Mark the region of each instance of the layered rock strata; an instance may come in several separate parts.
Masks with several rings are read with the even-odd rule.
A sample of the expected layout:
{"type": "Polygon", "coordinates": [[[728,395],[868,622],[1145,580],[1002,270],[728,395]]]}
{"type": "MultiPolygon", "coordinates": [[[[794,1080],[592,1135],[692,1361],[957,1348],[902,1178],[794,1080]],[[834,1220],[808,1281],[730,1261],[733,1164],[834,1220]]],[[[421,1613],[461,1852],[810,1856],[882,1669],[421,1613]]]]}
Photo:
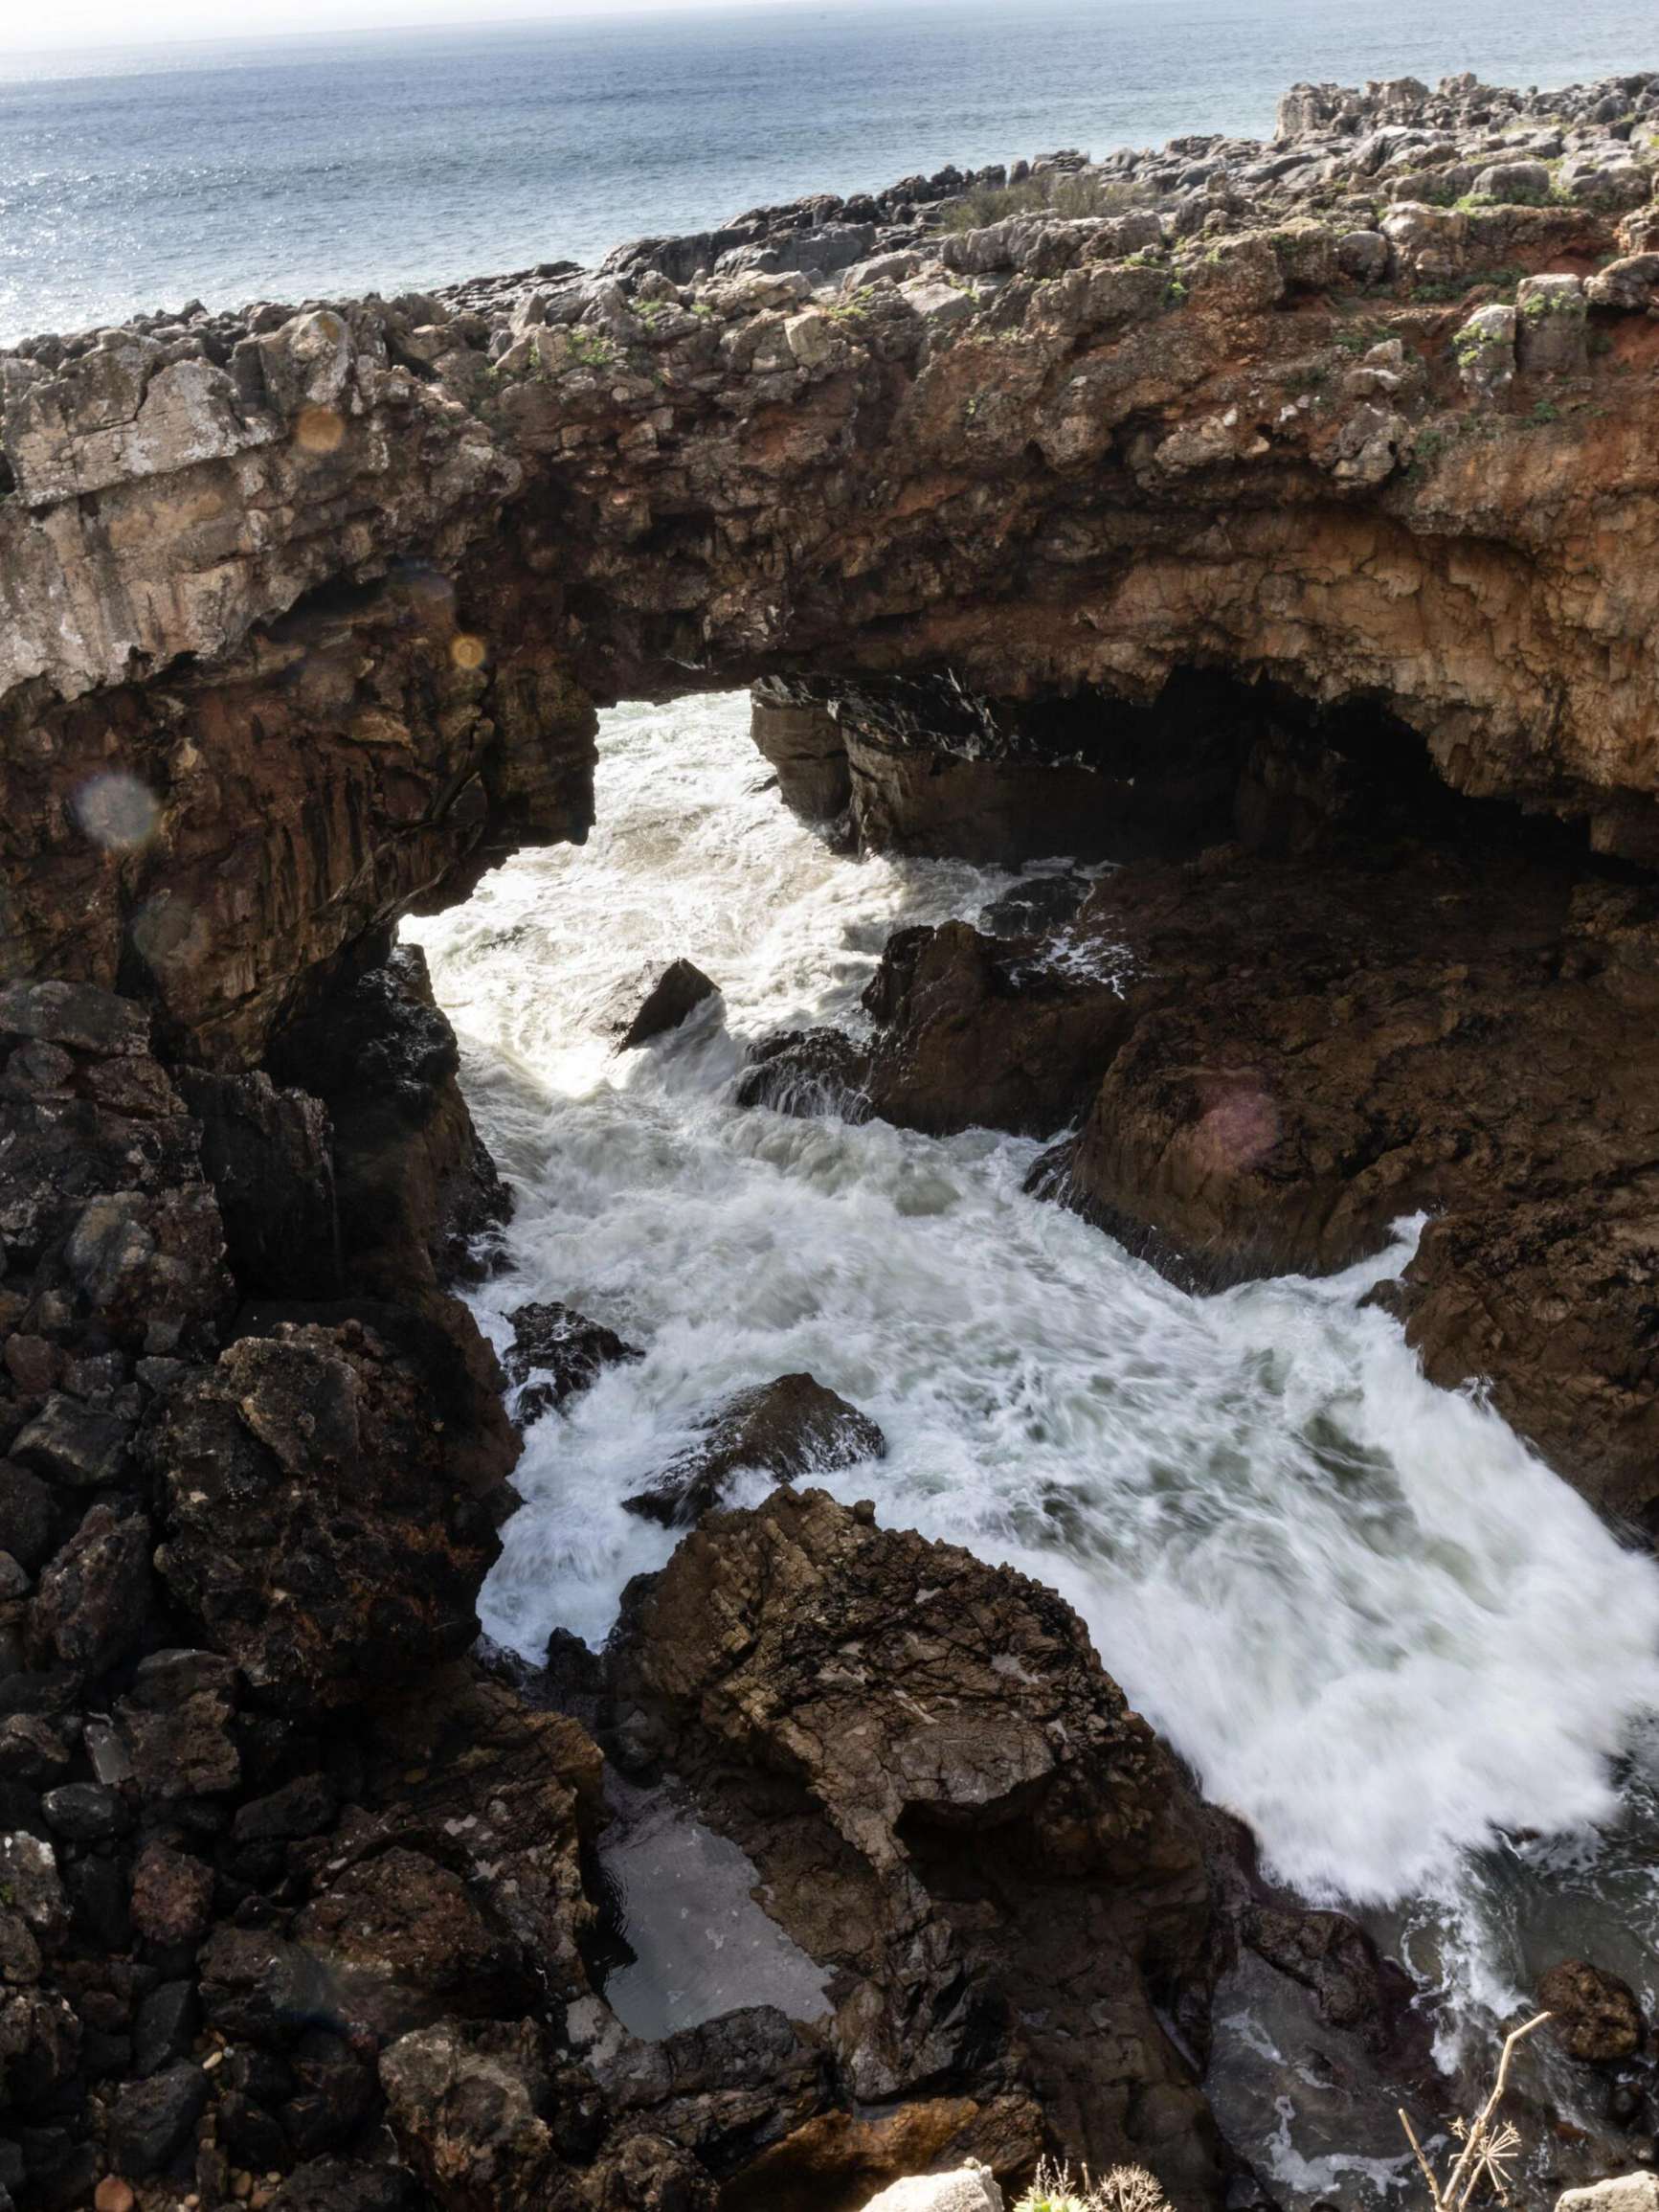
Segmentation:
{"type": "Polygon", "coordinates": [[[1603,849],[1650,853],[1655,496],[1651,79],[1535,99],[1461,85],[1295,96],[1274,146],[1183,140],[1164,155],[1057,161],[1012,185],[912,193],[865,225],[818,202],[755,217],[745,241],[651,242],[592,276],[557,269],[453,294],[146,319],[148,327],[29,342],[5,358],[0,664],[7,956],[15,970],[129,985],[155,1001],[167,1050],[222,1071],[256,1066],[276,1030],[401,912],[455,897],[513,845],[585,832],[594,702],[778,676],[940,675],[1010,702],[1069,698],[1089,688],[1146,704],[1187,667],[1270,678],[1308,700],[1381,700],[1457,788],[1584,821],[1603,849]]]}

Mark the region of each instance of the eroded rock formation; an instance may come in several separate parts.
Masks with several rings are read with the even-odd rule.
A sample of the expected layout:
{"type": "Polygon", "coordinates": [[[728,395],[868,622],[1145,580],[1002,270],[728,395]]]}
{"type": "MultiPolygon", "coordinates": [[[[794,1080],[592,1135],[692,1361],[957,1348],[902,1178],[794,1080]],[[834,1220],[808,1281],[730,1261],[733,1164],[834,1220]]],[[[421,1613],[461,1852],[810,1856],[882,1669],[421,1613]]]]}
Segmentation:
{"type": "MultiPolygon", "coordinates": [[[[1473,85],[1297,88],[1271,147],[1220,140],[756,213],[722,230],[427,296],[163,317],[0,356],[0,2076],[22,2128],[0,2179],[41,2212],[70,2212],[101,2175],[290,2212],[850,2204],[899,2172],[975,2155],[1012,2178],[1046,2141],[1152,2162],[1185,2209],[1248,2201],[1196,2087],[1215,1971],[1238,1941],[1348,2026],[1401,1998],[1354,1931],[1255,1885],[1052,1594],[808,1493],[706,1520],[631,1604],[608,1672],[569,1653],[544,1677],[465,1658],[517,1449],[494,1360],[451,1285],[488,1265],[504,1197],[456,1086],[457,1049],[395,920],[455,899],[517,846],[587,833],[596,702],[763,681],[761,734],[790,801],[897,849],[980,853],[1167,854],[964,926],[895,940],[873,994],[874,1041],[797,1039],[753,1072],[773,1104],[835,1094],[922,1126],[1080,1127],[1052,1181],[1166,1261],[1206,1272],[1339,1261],[1405,1204],[1442,1207],[1402,1294],[1432,1373],[1492,1372],[1501,1402],[1623,1509],[1650,1506],[1650,1082],[1622,1049],[1649,1000],[1651,893],[1628,863],[1652,859],[1659,242],[1646,76],[1536,100],[1473,85]],[[602,2000],[601,1752],[562,1699],[641,1777],[667,1773],[764,1869],[776,1913],[833,1979],[825,2026],[758,2006],[646,2044],[602,2000]],[[1564,820],[1573,849],[1472,842],[1400,816],[1441,786],[1564,820]],[[1344,712],[1372,717],[1373,746],[1327,743],[1344,712]]],[[[526,1418],[629,1347],[543,1308],[512,1369],[526,1418]]]]}
{"type": "Polygon", "coordinates": [[[941,229],[915,192],[855,225],[822,203],[755,218],[747,240],[656,241],[593,276],[554,271],[430,298],[282,307],[30,344],[5,359],[5,444],[14,486],[0,511],[8,960],[19,971],[128,983],[155,999],[168,1050],[226,1070],[251,1066],[325,974],[404,910],[457,895],[513,844],[584,833],[594,701],[794,674],[936,674],[1010,702],[1103,694],[1146,704],[1187,667],[1270,678],[1309,700],[1381,699],[1455,786],[1582,819],[1604,849],[1650,852],[1655,478],[1651,151],[1633,128],[1654,93],[1633,78],[1610,124],[1603,87],[1537,102],[1468,87],[1292,101],[1278,147],[1218,141],[1042,172],[1012,214],[956,193],[964,229],[941,229]]]}

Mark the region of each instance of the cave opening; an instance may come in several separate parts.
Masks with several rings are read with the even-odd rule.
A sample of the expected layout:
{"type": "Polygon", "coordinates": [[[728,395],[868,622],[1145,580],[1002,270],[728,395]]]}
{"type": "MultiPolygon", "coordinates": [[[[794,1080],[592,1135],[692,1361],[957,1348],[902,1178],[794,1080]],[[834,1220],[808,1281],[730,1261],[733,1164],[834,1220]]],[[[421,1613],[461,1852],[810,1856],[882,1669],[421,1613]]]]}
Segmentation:
{"type": "Polygon", "coordinates": [[[1211,846],[1234,843],[1260,859],[1283,859],[1405,838],[1511,846],[1573,858],[1586,848],[1581,825],[1455,791],[1439,772],[1424,739],[1379,697],[1313,703],[1282,684],[1250,681],[1225,668],[1180,666],[1149,702],[1094,688],[1016,700],[984,697],[944,674],[911,679],[826,674],[762,678],[752,688],[751,735],[777,774],[781,799],[805,822],[841,824],[846,840],[863,849],[1016,868],[1059,852],[1087,863],[1191,858],[1211,846]]]}

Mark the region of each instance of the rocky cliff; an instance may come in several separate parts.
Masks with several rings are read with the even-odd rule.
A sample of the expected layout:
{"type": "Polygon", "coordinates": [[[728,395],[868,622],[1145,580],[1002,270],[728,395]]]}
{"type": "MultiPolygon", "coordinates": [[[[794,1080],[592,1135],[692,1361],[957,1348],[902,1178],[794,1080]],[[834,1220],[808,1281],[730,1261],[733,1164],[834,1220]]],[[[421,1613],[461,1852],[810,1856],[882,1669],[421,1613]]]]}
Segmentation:
{"type": "Polygon", "coordinates": [[[595,276],[552,272],[436,297],[279,306],[31,343],[2,360],[8,494],[0,509],[7,944],[13,968],[131,986],[155,1000],[168,1048],[221,1069],[250,1066],[310,988],[412,906],[456,896],[502,851],[585,828],[593,702],[786,675],[932,674],[1000,700],[1088,703],[1095,752],[1111,753],[1121,706],[1155,700],[1177,671],[1224,671],[1318,704],[1378,702],[1455,787],[1587,823],[1596,847],[1644,858],[1653,849],[1655,364],[1651,79],[1541,98],[1454,86],[1292,95],[1273,147],[1202,140],[1089,167],[1064,156],[1025,180],[852,220],[827,200],[750,219],[751,242],[660,241],[623,252],[595,276]]]}
{"type": "MultiPolygon", "coordinates": [[[[1513,1409],[1618,1510],[1646,1508],[1653,1419],[1650,1004],[1659,442],[1659,76],[1541,97],[1453,84],[1296,89],[1272,144],[1204,140],[755,212],[715,231],[423,296],[164,316],[5,354],[0,535],[0,2184],[41,2211],[248,2201],[288,2212],[793,2205],[840,2212],[897,2172],[973,2154],[1018,2176],[1046,2145],[1153,2163],[1184,2208],[1257,2201],[1199,2089],[1216,1974],[1241,1943],[1433,2093],[1399,2025],[1402,1990],[1347,1924],[1270,1897],[1046,1591],[808,1493],[706,1519],[627,1609],[604,1664],[556,1643],[547,1671],[469,1656],[517,1449],[494,1360],[456,1295],[507,1201],[456,1088],[457,1049],[396,919],[457,897],[517,846],[586,834],[596,704],[749,682],[784,798],[869,844],[1018,860],[1055,846],[1128,862],[1075,913],[1032,890],[998,920],[894,941],[873,992],[871,1035],[774,1050],[751,1081],[851,1081],[894,1119],[1077,1130],[1046,1185],[1194,1279],[1350,1257],[1403,1205],[1439,1206],[1411,1321],[1443,1377],[1493,1369],[1513,1409]],[[613,1777],[684,1797],[752,1860],[777,1917],[827,1978],[818,2021],[762,2006],[646,2044],[603,2001],[610,1905],[594,1855],[613,1777]]],[[[534,1326],[594,1364],[629,1349],[548,1305],[534,1326]]]]}

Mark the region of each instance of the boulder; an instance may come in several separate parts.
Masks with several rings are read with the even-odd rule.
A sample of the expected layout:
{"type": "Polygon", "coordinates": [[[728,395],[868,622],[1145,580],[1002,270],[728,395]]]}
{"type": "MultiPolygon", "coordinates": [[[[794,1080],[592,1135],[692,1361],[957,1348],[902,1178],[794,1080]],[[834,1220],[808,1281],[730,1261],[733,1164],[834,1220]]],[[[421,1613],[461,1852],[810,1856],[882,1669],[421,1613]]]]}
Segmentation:
{"type": "Polygon", "coordinates": [[[718,986],[688,959],[676,959],[651,982],[643,978],[619,987],[614,995],[613,1009],[603,1025],[613,1037],[616,1051],[634,1050],[681,1026],[701,1003],[718,994],[718,986]]]}
{"type": "Polygon", "coordinates": [[[1542,161],[1519,160],[1491,164],[1476,172],[1473,189],[1476,195],[1487,200],[1511,204],[1541,206],[1549,199],[1552,187],[1551,171],[1542,161]]]}
{"type": "Polygon", "coordinates": [[[1005,2199],[992,2173],[977,2164],[951,2173],[902,2178],[867,2201],[862,2212],[1004,2212],[1005,2199]]]}
{"type": "Polygon", "coordinates": [[[100,1502],[90,1507],[76,1533],[44,1569],[29,1613],[30,1636],[59,1662],[89,1675],[101,1675],[141,1648],[153,1633],[158,1592],[150,1562],[155,1539],[146,1514],[100,1502]]]}
{"type": "Polygon", "coordinates": [[[737,1755],[800,1777],[845,1839],[877,1868],[902,1865],[901,1823],[942,1829],[1017,1827],[1021,1851],[1054,1866],[1173,1890],[1203,1920],[1201,1858],[1184,1836],[1185,1806],[1166,1752],[1101,1670],[1080,1621],[1058,1595],[1008,1569],[990,1569],[960,1548],[877,1526],[868,1509],[843,1506],[820,1491],[779,1490],[757,1509],[712,1515],[684,1541],[664,1570],[630,1585],[618,1632],[618,1682],[628,1690],[699,1721],[737,1755]]]}
{"type": "Polygon", "coordinates": [[[1572,1958],[1555,1964],[1539,1976],[1535,1993],[1539,2007],[1551,2013],[1550,2032],[1574,2059],[1586,2064],[1605,2064],[1633,2059],[1645,2044],[1647,2030],[1641,2006],[1633,1991],[1621,1978],[1582,1958],[1572,1958]]]}
{"type": "Polygon", "coordinates": [[[390,2122],[405,2158],[446,2212],[505,2212],[549,2202],[545,2179],[554,2160],[551,2069],[540,2031],[527,2021],[518,2025],[443,2023],[411,2032],[380,2057],[379,2073],[390,2122]]]}
{"type": "Polygon", "coordinates": [[[1191,2074],[1156,2022],[1144,1974],[1174,2002],[1204,1956],[1210,1902],[1195,1810],[1170,1760],[1101,1671],[1075,1614],[1040,1586],[811,1492],[778,1491],[758,1509],[707,1514],[661,1573],[630,1585],[612,1649],[620,1737],[631,1758],[666,1757],[706,1818],[754,1861],[772,1915],[818,1966],[834,1970],[835,2013],[815,2027],[863,2118],[819,2114],[770,2147],[753,2172],[754,2202],[792,2202],[979,2158],[1006,2177],[1029,2170],[1054,2129],[1094,2164],[1145,2160],[1195,2202],[1214,2191],[1218,2145],[1191,2074]]]}
{"type": "Polygon", "coordinates": [[[208,2102],[209,2078],[200,2065],[183,2058],[123,2090],[110,2111],[108,2155],[112,2170],[131,2181],[145,2178],[165,2169],[188,2141],[208,2102]]]}
{"type": "Polygon", "coordinates": [[[643,1491],[623,1501],[627,1510],[668,1525],[688,1526],[720,1501],[738,1471],[753,1471],[786,1483],[884,1456],[886,1442],[876,1424],[809,1374],[796,1373],[730,1396],[709,1417],[704,1435],[675,1457],[643,1491]]]}
{"type": "Polygon", "coordinates": [[[293,1921],[295,1947],[315,1959],[326,1975],[330,2019],[349,2033],[370,2032],[383,2042],[438,2018],[510,2018],[534,2009],[536,1985],[508,1932],[485,1912],[460,1876],[420,1851],[396,1844],[342,1871],[293,1921]]]}
{"type": "Polygon", "coordinates": [[[37,1039],[103,1057],[143,1055],[148,1051],[150,1026],[149,1011],[134,1001],[88,984],[63,981],[16,982],[0,986],[0,1033],[37,1039]]]}
{"type": "Polygon", "coordinates": [[[591,1385],[607,1365],[642,1361],[645,1353],[607,1327],[554,1300],[523,1305],[506,1316],[514,1340],[503,1362],[508,1382],[518,1389],[516,1415],[521,1424],[532,1423],[591,1385]]]}
{"type": "Polygon", "coordinates": [[[130,1418],[86,1406],[56,1391],[48,1397],[42,1411],[14,1437],[11,1456],[15,1465],[71,1489],[96,1489],[116,1482],[124,1472],[134,1424],[130,1418]]]}
{"type": "Polygon", "coordinates": [[[131,1885],[131,1915],[134,1928],[146,1941],[163,1952],[192,1950],[209,1927],[215,1885],[213,1870],[198,1857],[154,1839],[144,1845],[133,1867],[131,1885]]]}
{"type": "Polygon", "coordinates": [[[1556,2212],[1659,2212],[1659,2176],[1649,2171],[1642,2171],[1608,2178],[1591,2185],[1567,2190],[1556,2199],[1556,2212]]]}
{"type": "Polygon", "coordinates": [[[1586,295],[1581,281],[1575,275],[1526,277],[1516,287],[1515,305],[1517,357],[1522,372],[1533,374],[1579,375],[1587,370],[1586,295]]]}
{"type": "Polygon", "coordinates": [[[1494,302],[1476,310],[1455,334],[1452,344],[1459,375],[1466,389],[1482,398],[1500,398],[1513,380],[1516,364],[1517,315],[1513,307],[1494,302]]]}
{"type": "Polygon", "coordinates": [[[1336,251],[1337,262],[1342,273],[1361,283],[1376,285],[1387,281],[1390,260],[1389,239],[1379,231],[1361,230],[1345,234],[1338,239],[1336,251]]]}
{"type": "Polygon", "coordinates": [[[1585,293],[1590,306],[1627,312],[1644,312],[1659,305],[1659,253],[1650,251],[1625,256],[1608,263],[1586,281],[1585,293]]]}
{"type": "Polygon", "coordinates": [[[275,2212],[415,2212],[420,2199],[414,2178],[402,2166],[392,2163],[371,2163],[326,2156],[300,2165],[280,2184],[269,2201],[275,2212]]]}
{"type": "Polygon", "coordinates": [[[754,1047],[734,1096],[739,1107],[767,1107],[780,1113],[807,1117],[833,1114],[851,1123],[868,1119],[869,1108],[863,1094],[868,1072],[868,1055],[842,1030],[824,1027],[809,1030],[786,1030],[767,1037],[754,1047]]]}

